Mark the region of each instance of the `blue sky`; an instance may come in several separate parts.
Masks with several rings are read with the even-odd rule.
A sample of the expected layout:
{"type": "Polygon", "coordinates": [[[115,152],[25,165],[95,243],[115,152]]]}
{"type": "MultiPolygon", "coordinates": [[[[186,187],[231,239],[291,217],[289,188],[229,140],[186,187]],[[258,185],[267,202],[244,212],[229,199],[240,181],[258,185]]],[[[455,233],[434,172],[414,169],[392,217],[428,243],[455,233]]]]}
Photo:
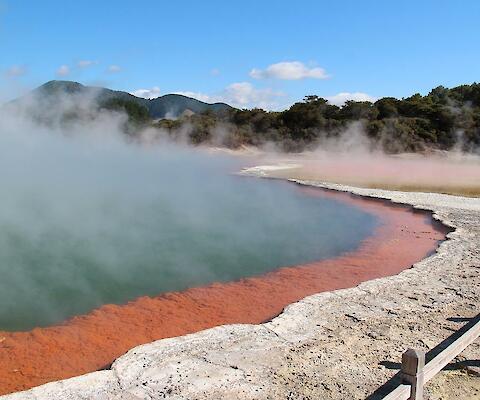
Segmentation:
{"type": "Polygon", "coordinates": [[[152,96],[175,92],[185,93],[207,101],[226,101],[241,107],[261,106],[272,109],[281,109],[309,94],[317,94],[339,104],[346,98],[376,98],[384,96],[405,97],[417,92],[424,94],[437,85],[451,86],[480,80],[480,0],[428,1],[249,1],[130,1],[0,0],[0,99],[4,100],[18,95],[51,79],[64,79],[152,96]]]}

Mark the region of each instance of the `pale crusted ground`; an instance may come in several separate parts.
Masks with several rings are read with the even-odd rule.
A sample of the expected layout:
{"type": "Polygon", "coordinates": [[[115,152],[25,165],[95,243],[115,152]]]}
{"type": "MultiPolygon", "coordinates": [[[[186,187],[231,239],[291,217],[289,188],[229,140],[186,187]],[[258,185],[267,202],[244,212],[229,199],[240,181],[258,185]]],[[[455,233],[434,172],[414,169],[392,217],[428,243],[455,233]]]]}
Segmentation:
{"type": "MultiPolygon", "coordinates": [[[[3,397],[7,399],[215,399],[347,399],[378,398],[379,393],[371,395],[397,372],[402,352],[409,347],[429,350],[462,326],[465,319],[480,313],[480,199],[425,193],[409,193],[357,188],[314,182],[303,183],[350,191],[361,195],[385,198],[434,211],[435,217],[456,228],[435,254],[396,276],[367,282],[354,288],[311,296],[286,308],[282,314],[268,323],[260,325],[233,325],[220,327],[178,338],[162,340],[135,348],[115,361],[111,369],[60,382],[51,383],[29,391],[3,397]]],[[[442,372],[427,385],[426,398],[431,399],[460,399],[479,398],[478,361],[480,357],[480,345],[478,341],[461,354],[462,363],[451,366],[453,370],[442,372]]]]}

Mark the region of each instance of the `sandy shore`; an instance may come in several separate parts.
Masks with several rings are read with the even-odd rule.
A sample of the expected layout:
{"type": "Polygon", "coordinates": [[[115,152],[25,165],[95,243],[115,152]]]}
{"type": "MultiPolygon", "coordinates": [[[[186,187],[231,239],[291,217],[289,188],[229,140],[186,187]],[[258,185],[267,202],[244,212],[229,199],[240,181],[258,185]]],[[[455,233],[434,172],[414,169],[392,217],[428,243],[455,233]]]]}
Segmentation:
{"type": "MultiPolygon", "coordinates": [[[[135,348],[115,361],[111,369],[56,383],[51,383],[29,391],[4,397],[12,399],[70,399],[93,398],[97,399],[210,398],[365,398],[396,373],[396,368],[402,352],[406,347],[431,348],[458,329],[465,319],[479,313],[480,275],[480,200],[429,193],[409,193],[353,188],[310,181],[303,184],[351,192],[364,196],[378,197],[434,211],[435,217],[455,229],[441,245],[436,253],[397,275],[365,282],[356,287],[313,295],[287,307],[281,315],[262,325],[228,325],[181,337],[162,340],[135,348]]],[[[443,373],[428,386],[428,398],[440,398],[438,393],[450,390],[458,398],[469,398],[479,380],[462,375],[462,390],[468,390],[464,397],[451,383],[441,386],[439,382],[446,379],[443,373]]],[[[478,344],[469,347],[462,355],[468,359],[478,360],[480,352],[478,344]]],[[[384,267],[381,260],[375,267],[380,270],[384,267]]]]}

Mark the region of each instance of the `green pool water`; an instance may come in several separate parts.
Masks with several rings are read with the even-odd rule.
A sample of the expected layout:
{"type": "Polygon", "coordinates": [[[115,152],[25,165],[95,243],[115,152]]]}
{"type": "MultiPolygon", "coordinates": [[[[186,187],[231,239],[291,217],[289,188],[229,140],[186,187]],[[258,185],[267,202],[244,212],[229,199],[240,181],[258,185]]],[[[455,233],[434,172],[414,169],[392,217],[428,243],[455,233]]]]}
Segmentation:
{"type": "Polygon", "coordinates": [[[241,167],[238,160],[175,149],[147,150],[130,145],[92,149],[85,145],[59,145],[59,150],[36,148],[29,159],[23,154],[5,154],[0,163],[0,168],[15,164],[18,168],[2,172],[0,219],[0,330],[24,330],[56,323],[75,315],[86,313],[106,303],[124,303],[139,296],[159,294],[166,291],[179,290],[216,281],[227,281],[260,274],[285,266],[333,257],[357,247],[364,238],[371,234],[377,222],[371,215],[336,201],[305,195],[292,183],[235,176],[230,173],[241,167]]]}

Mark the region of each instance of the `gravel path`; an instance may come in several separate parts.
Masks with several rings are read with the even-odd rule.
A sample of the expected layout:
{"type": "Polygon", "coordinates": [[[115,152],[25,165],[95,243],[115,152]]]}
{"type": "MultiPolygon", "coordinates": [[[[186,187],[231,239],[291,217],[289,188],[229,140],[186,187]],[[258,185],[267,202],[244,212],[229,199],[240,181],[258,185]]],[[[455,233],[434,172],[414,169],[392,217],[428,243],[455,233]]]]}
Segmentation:
{"type": "MultiPolygon", "coordinates": [[[[455,229],[441,245],[435,254],[396,276],[369,281],[354,288],[314,295],[287,307],[281,315],[262,325],[232,325],[219,327],[183,337],[162,340],[134,348],[114,362],[111,369],[41,386],[28,391],[0,397],[4,399],[219,399],[349,399],[378,398],[378,389],[397,373],[402,352],[409,347],[431,349],[463,325],[466,318],[475,317],[480,311],[480,199],[429,193],[409,193],[357,188],[309,181],[300,183],[346,191],[365,196],[379,197],[433,211],[434,217],[455,229]]],[[[461,399],[480,398],[480,375],[479,371],[480,345],[478,341],[465,350],[452,370],[441,373],[427,385],[426,399],[461,399]]]]}

